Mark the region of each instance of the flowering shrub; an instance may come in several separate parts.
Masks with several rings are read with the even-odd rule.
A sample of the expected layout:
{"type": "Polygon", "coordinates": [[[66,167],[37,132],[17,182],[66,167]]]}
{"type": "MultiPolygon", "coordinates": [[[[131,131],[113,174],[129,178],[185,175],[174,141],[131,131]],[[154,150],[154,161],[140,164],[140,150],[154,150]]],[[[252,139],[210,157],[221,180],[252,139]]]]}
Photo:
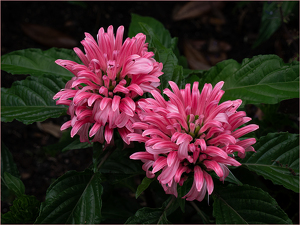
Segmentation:
{"type": "Polygon", "coordinates": [[[189,222],[194,223],[291,223],[291,220],[270,194],[258,175],[289,191],[299,193],[299,134],[283,133],[269,127],[268,132],[264,130],[268,125],[246,116],[245,105],[252,104],[267,109],[269,105],[299,96],[299,62],[284,63],[277,55],[260,55],[239,63],[234,60],[225,60],[205,71],[187,69],[185,58],[178,53],[176,38],[172,38],[162,24],[152,18],[132,15],[132,22],[128,31],[130,37],[123,42],[124,26],[119,26],[115,37],[112,25],[106,31],[101,27],[96,40],[87,32],[82,43],[85,52],[75,47],[74,51],[53,48],[46,51],[35,49],[19,50],[2,56],[2,70],[14,74],[31,74],[24,80],[15,82],[11,88],[1,88],[1,122],[10,122],[15,119],[27,124],[61,116],[67,113],[70,118],[60,127],[64,132],[60,142],[46,147],[46,150],[64,151],[93,148],[93,157],[91,165],[83,171],[69,171],[55,180],[48,188],[45,200],[41,203],[32,196],[26,198],[25,189],[8,148],[2,142],[2,192],[12,191],[16,197],[10,212],[2,215],[2,222],[7,223],[23,220],[38,223],[74,223],[85,224],[108,223],[184,223],[189,222]],[[26,207],[33,210],[34,214],[20,214],[26,207]],[[134,191],[137,199],[131,197],[134,191]]]}

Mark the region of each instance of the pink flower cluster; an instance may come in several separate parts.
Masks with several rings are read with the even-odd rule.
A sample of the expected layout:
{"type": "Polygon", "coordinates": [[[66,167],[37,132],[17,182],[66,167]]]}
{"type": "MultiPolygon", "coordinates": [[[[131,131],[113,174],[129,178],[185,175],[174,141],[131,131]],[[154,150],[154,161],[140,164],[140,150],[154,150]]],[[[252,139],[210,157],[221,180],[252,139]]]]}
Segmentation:
{"type": "Polygon", "coordinates": [[[224,92],[221,88],[224,82],[217,83],[214,88],[209,84],[205,84],[201,93],[199,91],[198,82],[194,83],[191,91],[191,84],[186,84],[185,89],[180,90],[175,83],[170,81],[169,83],[173,91],[165,88],[164,93],[170,98],[167,102],[156,90],[150,91],[154,98],[141,99],[138,103],[138,107],[137,111],[141,122],[134,122],[133,128],[143,130],[142,134],[132,133],[128,135],[131,141],[144,142],[146,151],[133,153],[130,157],[131,159],[140,160],[144,163],[143,168],[146,172],[147,178],[153,178],[158,171],[162,171],[157,178],[167,194],[174,194],[177,198],[177,184],[182,185],[190,176],[194,177],[192,186],[189,192],[183,197],[190,201],[196,200],[202,201],[207,191],[210,196],[214,188],[214,184],[211,176],[207,171],[214,171],[222,182],[229,174],[228,166],[240,166],[241,164],[235,160],[236,152],[239,157],[243,158],[246,151],[254,151],[252,146],[256,141],[254,138],[240,139],[243,135],[258,129],[258,125],[248,125],[238,129],[237,128],[251,120],[243,111],[236,111],[243,101],[240,100],[228,101],[218,104],[224,92]]]}
{"type": "Polygon", "coordinates": [[[177,195],[177,185],[182,185],[189,177],[193,177],[193,184],[188,193],[183,197],[190,201],[195,200],[202,201],[206,194],[211,194],[214,188],[214,184],[209,171],[214,171],[222,182],[229,174],[228,166],[241,166],[239,162],[235,160],[236,156],[243,158],[246,151],[254,151],[252,145],[257,141],[253,138],[241,139],[243,135],[258,129],[258,125],[249,125],[238,128],[251,120],[243,111],[236,111],[243,101],[239,100],[219,102],[224,92],[221,88],[225,82],[218,82],[214,88],[209,84],[205,84],[200,94],[198,81],[191,88],[191,84],[186,84],[185,89],[180,90],[174,82],[170,81],[171,90],[165,89],[163,93],[169,97],[168,102],[164,99],[157,88],[160,84],[160,78],[163,65],[153,59],[154,53],[148,51],[145,35],[140,33],[122,42],[124,30],[123,26],[119,27],[115,36],[113,32],[113,27],[109,26],[106,33],[103,28],[98,31],[97,43],[90,34],[86,33],[85,39],[81,42],[84,47],[85,54],[78,48],[73,49],[84,64],[79,64],[69,60],[59,60],[55,62],[72,72],[74,76],[61,91],[52,98],[57,99],[56,104],[69,106],[68,111],[71,119],[62,125],[61,130],[71,127],[71,137],[78,133],[81,142],[89,142],[89,138],[93,137],[92,141],[109,144],[113,142],[113,131],[117,130],[124,142],[128,144],[132,141],[145,142],[145,151],[132,154],[130,158],[136,160],[142,160],[147,177],[152,178],[160,171],[158,179],[167,194],[177,195]],[[136,100],[146,92],[150,92],[154,98],[136,100]]]}
{"type": "Polygon", "coordinates": [[[61,126],[61,130],[72,127],[71,134],[72,138],[76,134],[80,135],[80,142],[89,142],[89,137],[94,137],[92,142],[109,143],[113,140],[113,130],[116,128],[125,143],[130,144],[126,134],[133,132],[132,124],[138,119],[135,113],[136,105],[134,99],[139,96],[156,89],[160,83],[159,76],[162,75],[162,63],[158,63],[153,59],[154,53],[148,51],[145,34],[140,33],[132,38],[128,38],[123,42],[124,27],[120,26],[117,30],[116,37],[114,36],[113,27],[109,26],[106,34],[103,28],[100,29],[97,36],[97,41],[89,34],[85,32],[85,39],[81,42],[84,47],[86,55],[78,48],[73,48],[83,63],[83,65],[69,60],[56,60],[57,64],[64,67],[70,71],[75,75],[66,85],[66,86],[52,98],[57,100],[56,104],[69,106],[68,113],[72,118],[61,126]]]}

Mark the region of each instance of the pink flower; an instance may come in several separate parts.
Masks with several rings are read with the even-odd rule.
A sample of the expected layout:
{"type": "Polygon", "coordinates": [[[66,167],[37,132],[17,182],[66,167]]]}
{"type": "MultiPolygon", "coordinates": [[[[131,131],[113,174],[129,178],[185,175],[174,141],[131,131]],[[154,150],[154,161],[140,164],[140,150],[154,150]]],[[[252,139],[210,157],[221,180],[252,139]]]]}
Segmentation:
{"type": "Polygon", "coordinates": [[[143,169],[146,170],[147,177],[154,178],[156,172],[161,171],[158,179],[167,194],[174,194],[177,198],[177,184],[182,186],[189,176],[193,178],[193,183],[189,192],[183,197],[190,201],[196,200],[202,201],[208,191],[209,196],[213,191],[214,183],[208,171],[214,171],[222,182],[229,174],[228,166],[240,166],[241,164],[235,160],[236,153],[241,158],[245,157],[245,152],[254,150],[252,146],[256,141],[254,138],[240,139],[243,135],[258,129],[258,125],[248,125],[238,129],[237,128],[251,120],[243,111],[236,111],[243,101],[240,100],[228,101],[218,104],[224,92],[221,88],[225,82],[219,82],[213,89],[211,84],[205,84],[200,95],[198,87],[198,81],[194,83],[191,91],[191,84],[186,84],[185,89],[180,90],[175,83],[170,81],[169,83],[173,91],[165,88],[164,93],[169,97],[169,101],[165,101],[163,97],[155,90],[150,91],[154,98],[141,99],[138,103],[137,112],[141,121],[133,124],[133,128],[143,130],[142,134],[132,133],[127,136],[132,141],[145,142],[145,152],[136,152],[130,156],[131,159],[140,160],[144,163],[143,169]]]}
{"type": "Polygon", "coordinates": [[[74,76],[61,91],[56,94],[52,99],[58,99],[56,105],[69,105],[68,112],[72,119],[61,126],[61,130],[72,127],[71,134],[72,138],[76,134],[80,135],[80,142],[89,142],[89,137],[94,137],[92,141],[103,143],[105,139],[108,144],[112,141],[113,131],[116,128],[125,143],[130,144],[127,134],[134,131],[132,124],[140,119],[135,115],[136,104],[133,100],[147,92],[156,90],[160,83],[159,76],[162,75],[162,63],[158,63],[153,58],[154,52],[148,52],[148,45],[145,41],[147,37],[141,33],[132,38],[128,38],[122,43],[124,27],[120,26],[118,29],[115,38],[113,31],[113,26],[109,26],[105,34],[103,27],[98,31],[97,43],[90,34],[85,33],[85,39],[81,42],[84,47],[86,55],[78,48],[74,48],[74,50],[81,60],[84,65],[72,61],[57,59],[56,63],[72,72],[74,76]]]}

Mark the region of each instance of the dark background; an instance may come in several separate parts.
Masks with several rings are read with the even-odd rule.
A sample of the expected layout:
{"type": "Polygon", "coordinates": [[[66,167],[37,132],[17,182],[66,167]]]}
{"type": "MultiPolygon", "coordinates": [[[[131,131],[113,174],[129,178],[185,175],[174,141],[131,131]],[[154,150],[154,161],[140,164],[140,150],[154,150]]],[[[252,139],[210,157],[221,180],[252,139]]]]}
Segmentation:
{"type": "MultiPolygon", "coordinates": [[[[45,36],[42,41],[28,35],[23,31],[34,33],[31,24],[40,25],[39,32],[44,32],[43,27],[49,27],[68,36],[66,47],[74,42],[80,47],[80,42],[84,37],[84,32],[88,32],[95,37],[100,27],[106,28],[112,24],[116,30],[119,25],[124,25],[125,29],[124,37],[126,37],[131,19],[131,13],[153,17],[163,23],[170,32],[172,37],[178,37],[181,54],[185,53],[184,44],[187,40],[195,43],[204,43],[202,50],[207,51],[210,40],[227,43],[226,59],[234,59],[240,62],[245,58],[249,58],[261,54],[277,54],[287,62],[298,53],[298,43],[289,45],[286,40],[286,36],[282,27],[266,42],[254,49],[250,48],[258,36],[262,10],[262,2],[241,3],[237,2],[225,2],[222,8],[218,9],[216,14],[214,9],[205,15],[178,21],[171,19],[174,12],[184,6],[188,2],[114,2],[69,2],[65,1],[45,2],[15,2],[1,1],[1,55],[12,51],[30,48],[40,48],[45,50],[50,48],[49,42],[57,39],[45,36]],[[213,18],[221,14],[222,24],[208,22],[209,18],[213,18]]],[[[83,171],[90,163],[92,158],[92,149],[75,150],[53,156],[45,153],[43,147],[56,142],[60,139],[48,132],[41,130],[36,122],[27,126],[17,121],[7,123],[1,123],[1,139],[12,153],[26,188],[26,194],[35,195],[40,201],[44,201],[46,190],[54,180],[69,170],[83,171]]],[[[15,80],[25,79],[26,75],[11,75],[1,70],[1,87],[9,88],[15,80]]],[[[285,103],[282,107],[286,110],[298,112],[300,107],[297,99],[285,103]]],[[[293,206],[294,210],[288,213],[295,223],[299,222],[298,215],[298,201],[293,206]]],[[[296,18],[287,24],[289,30],[299,30],[298,14],[296,18]]],[[[59,128],[66,118],[48,119],[46,123],[50,122],[59,128]]],[[[2,202],[2,212],[7,212],[9,204],[2,202]]],[[[277,198],[281,207],[285,208],[284,202],[287,196],[281,200],[277,198]]],[[[214,52],[214,57],[219,57],[221,52],[214,52]]]]}

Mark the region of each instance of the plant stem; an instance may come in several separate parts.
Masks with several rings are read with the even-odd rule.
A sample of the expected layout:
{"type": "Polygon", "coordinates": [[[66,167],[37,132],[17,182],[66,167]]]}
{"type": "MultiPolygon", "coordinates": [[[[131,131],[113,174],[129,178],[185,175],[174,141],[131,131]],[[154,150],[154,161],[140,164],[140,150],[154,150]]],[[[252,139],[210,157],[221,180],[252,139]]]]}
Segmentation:
{"type": "Polygon", "coordinates": [[[167,210],[172,204],[176,198],[173,194],[172,197],[172,198],[168,204],[165,208],[157,223],[158,225],[160,223],[165,213],[165,216],[167,216],[166,213],[167,210]]]}
{"type": "Polygon", "coordinates": [[[106,160],[112,153],[116,148],[116,144],[115,146],[111,147],[106,154],[101,160],[97,168],[98,171],[102,165],[106,160]]]}
{"type": "Polygon", "coordinates": [[[201,217],[202,219],[205,224],[209,224],[210,222],[205,216],[195,203],[192,201],[190,203],[201,217]]]}

